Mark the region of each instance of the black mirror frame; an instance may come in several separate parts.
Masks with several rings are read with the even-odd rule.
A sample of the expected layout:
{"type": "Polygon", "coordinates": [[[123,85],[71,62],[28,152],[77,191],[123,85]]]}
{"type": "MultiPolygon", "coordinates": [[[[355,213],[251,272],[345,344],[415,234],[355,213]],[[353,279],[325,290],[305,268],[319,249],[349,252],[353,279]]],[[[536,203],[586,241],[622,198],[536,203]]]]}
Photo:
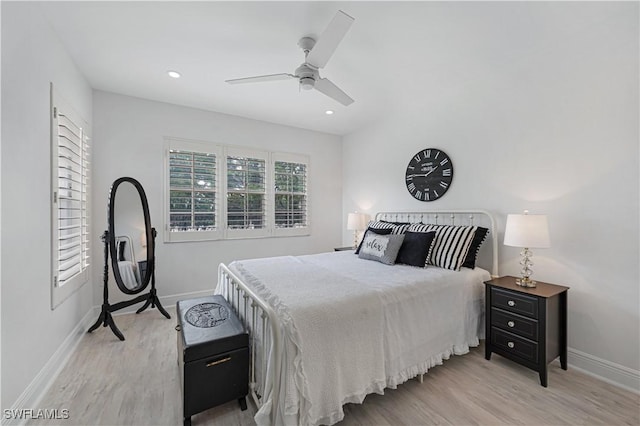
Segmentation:
{"type": "Polygon", "coordinates": [[[132,295],[142,292],[149,284],[152,279],[154,270],[155,248],[155,230],[151,226],[147,197],[142,186],[136,179],[129,177],[121,177],[114,181],[110,190],[108,214],[109,247],[114,278],[119,289],[124,293],[132,295]],[[145,232],[147,247],[147,265],[146,272],[144,277],[140,277],[141,281],[140,285],[134,289],[130,289],[126,287],[120,273],[118,265],[117,248],[114,222],[115,204],[115,196],[119,185],[126,182],[133,184],[137,190],[142,204],[145,226],[145,232]]]}

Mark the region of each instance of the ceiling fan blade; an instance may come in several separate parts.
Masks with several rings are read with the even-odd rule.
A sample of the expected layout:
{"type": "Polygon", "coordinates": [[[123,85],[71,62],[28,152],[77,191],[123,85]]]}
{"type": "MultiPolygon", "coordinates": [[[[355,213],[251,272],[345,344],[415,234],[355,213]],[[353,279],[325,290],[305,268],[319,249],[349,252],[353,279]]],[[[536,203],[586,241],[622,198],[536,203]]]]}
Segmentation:
{"type": "Polygon", "coordinates": [[[275,81],[288,80],[292,78],[296,78],[293,74],[281,73],[279,74],[275,74],[259,76],[243,78],[226,80],[225,81],[230,84],[234,84],[251,83],[260,82],[275,81]]]}
{"type": "Polygon", "coordinates": [[[339,10],[334,17],[317,41],[315,45],[308,54],[306,60],[307,63],[317,68],[323,68],[331,57],[339,44],[344,37],[354,21],[354,18],[339,10]]]}
{"type": "Polygon", "coordinates": [[[346,106],[348,106],[355,101],[329,80],[325,78],[320,78],[314,83],[314,88],[327,96],[346,106]]]}

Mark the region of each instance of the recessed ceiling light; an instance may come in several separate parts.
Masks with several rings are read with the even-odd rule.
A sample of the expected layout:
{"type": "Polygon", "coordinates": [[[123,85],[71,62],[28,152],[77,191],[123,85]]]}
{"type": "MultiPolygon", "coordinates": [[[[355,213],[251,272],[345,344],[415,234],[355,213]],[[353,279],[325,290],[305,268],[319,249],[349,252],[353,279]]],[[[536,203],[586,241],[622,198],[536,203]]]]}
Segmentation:
{"type": "Polygon", "coordinates": [[[181,74],[179,72],[170,70],[170,71],[167,72],[169,76],[176,79],[181,77],[181,74]]]}
{"type": "Polygon", "coordinates": [[[332,110],[326,110],[325,113],[327,115],[333,115],[334,113],[334,111],[332,110]]]}

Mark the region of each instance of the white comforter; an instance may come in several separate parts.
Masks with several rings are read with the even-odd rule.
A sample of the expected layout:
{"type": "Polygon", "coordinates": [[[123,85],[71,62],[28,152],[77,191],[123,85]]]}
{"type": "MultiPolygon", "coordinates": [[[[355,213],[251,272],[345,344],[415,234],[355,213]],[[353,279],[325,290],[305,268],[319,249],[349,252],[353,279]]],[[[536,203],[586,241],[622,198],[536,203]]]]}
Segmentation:
{"type": "Polygon", "coordinates": [[[136,271],[136,266],[133,262],[129,261],[118,261],[118,266],[120,274],[124,284],[127,288],[132,290],[137,288],[139,284],[138,283],[136,271]]]}
{"type": "MultiPolygon", "coordinates": [[[[261,296],[273,306],[281,319],[283,346],[282,382],[275,423],[311,425],[336,423],[344,417],[343,404],[350,402],[360,403],[368,393],[383,393],[384,387],[392,387],[428,370],[454,354],[464,354],[483,337],[483,281],[490,278],[489,272],[479,268],[455,272],[434,267],[424,269],[401,265],[388,266],[377,262],[360,259],[351,252],[337,252],[306,256],[234,261],[229,267],[261,296]]],[[[265,402],[255,418],[258,424],[270,424],[271,395],[264,395],[265,402]]]]}

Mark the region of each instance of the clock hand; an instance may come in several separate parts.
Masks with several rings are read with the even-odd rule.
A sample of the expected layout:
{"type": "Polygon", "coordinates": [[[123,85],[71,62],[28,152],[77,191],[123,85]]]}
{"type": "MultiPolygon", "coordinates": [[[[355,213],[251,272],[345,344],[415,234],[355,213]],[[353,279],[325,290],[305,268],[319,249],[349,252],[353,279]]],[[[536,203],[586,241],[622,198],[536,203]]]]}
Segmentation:
{"type": "Polygon", "coordinates": [[[437,166],[436,166],[424,175],[425,177],[427,176],[437,169],[437,166]]]}
{"type": "Polygon", "coordinates": [[[428,175],[426,174],[415,174],[411,175],[407,175],[407,177],[425,177],[428,175]]]}

